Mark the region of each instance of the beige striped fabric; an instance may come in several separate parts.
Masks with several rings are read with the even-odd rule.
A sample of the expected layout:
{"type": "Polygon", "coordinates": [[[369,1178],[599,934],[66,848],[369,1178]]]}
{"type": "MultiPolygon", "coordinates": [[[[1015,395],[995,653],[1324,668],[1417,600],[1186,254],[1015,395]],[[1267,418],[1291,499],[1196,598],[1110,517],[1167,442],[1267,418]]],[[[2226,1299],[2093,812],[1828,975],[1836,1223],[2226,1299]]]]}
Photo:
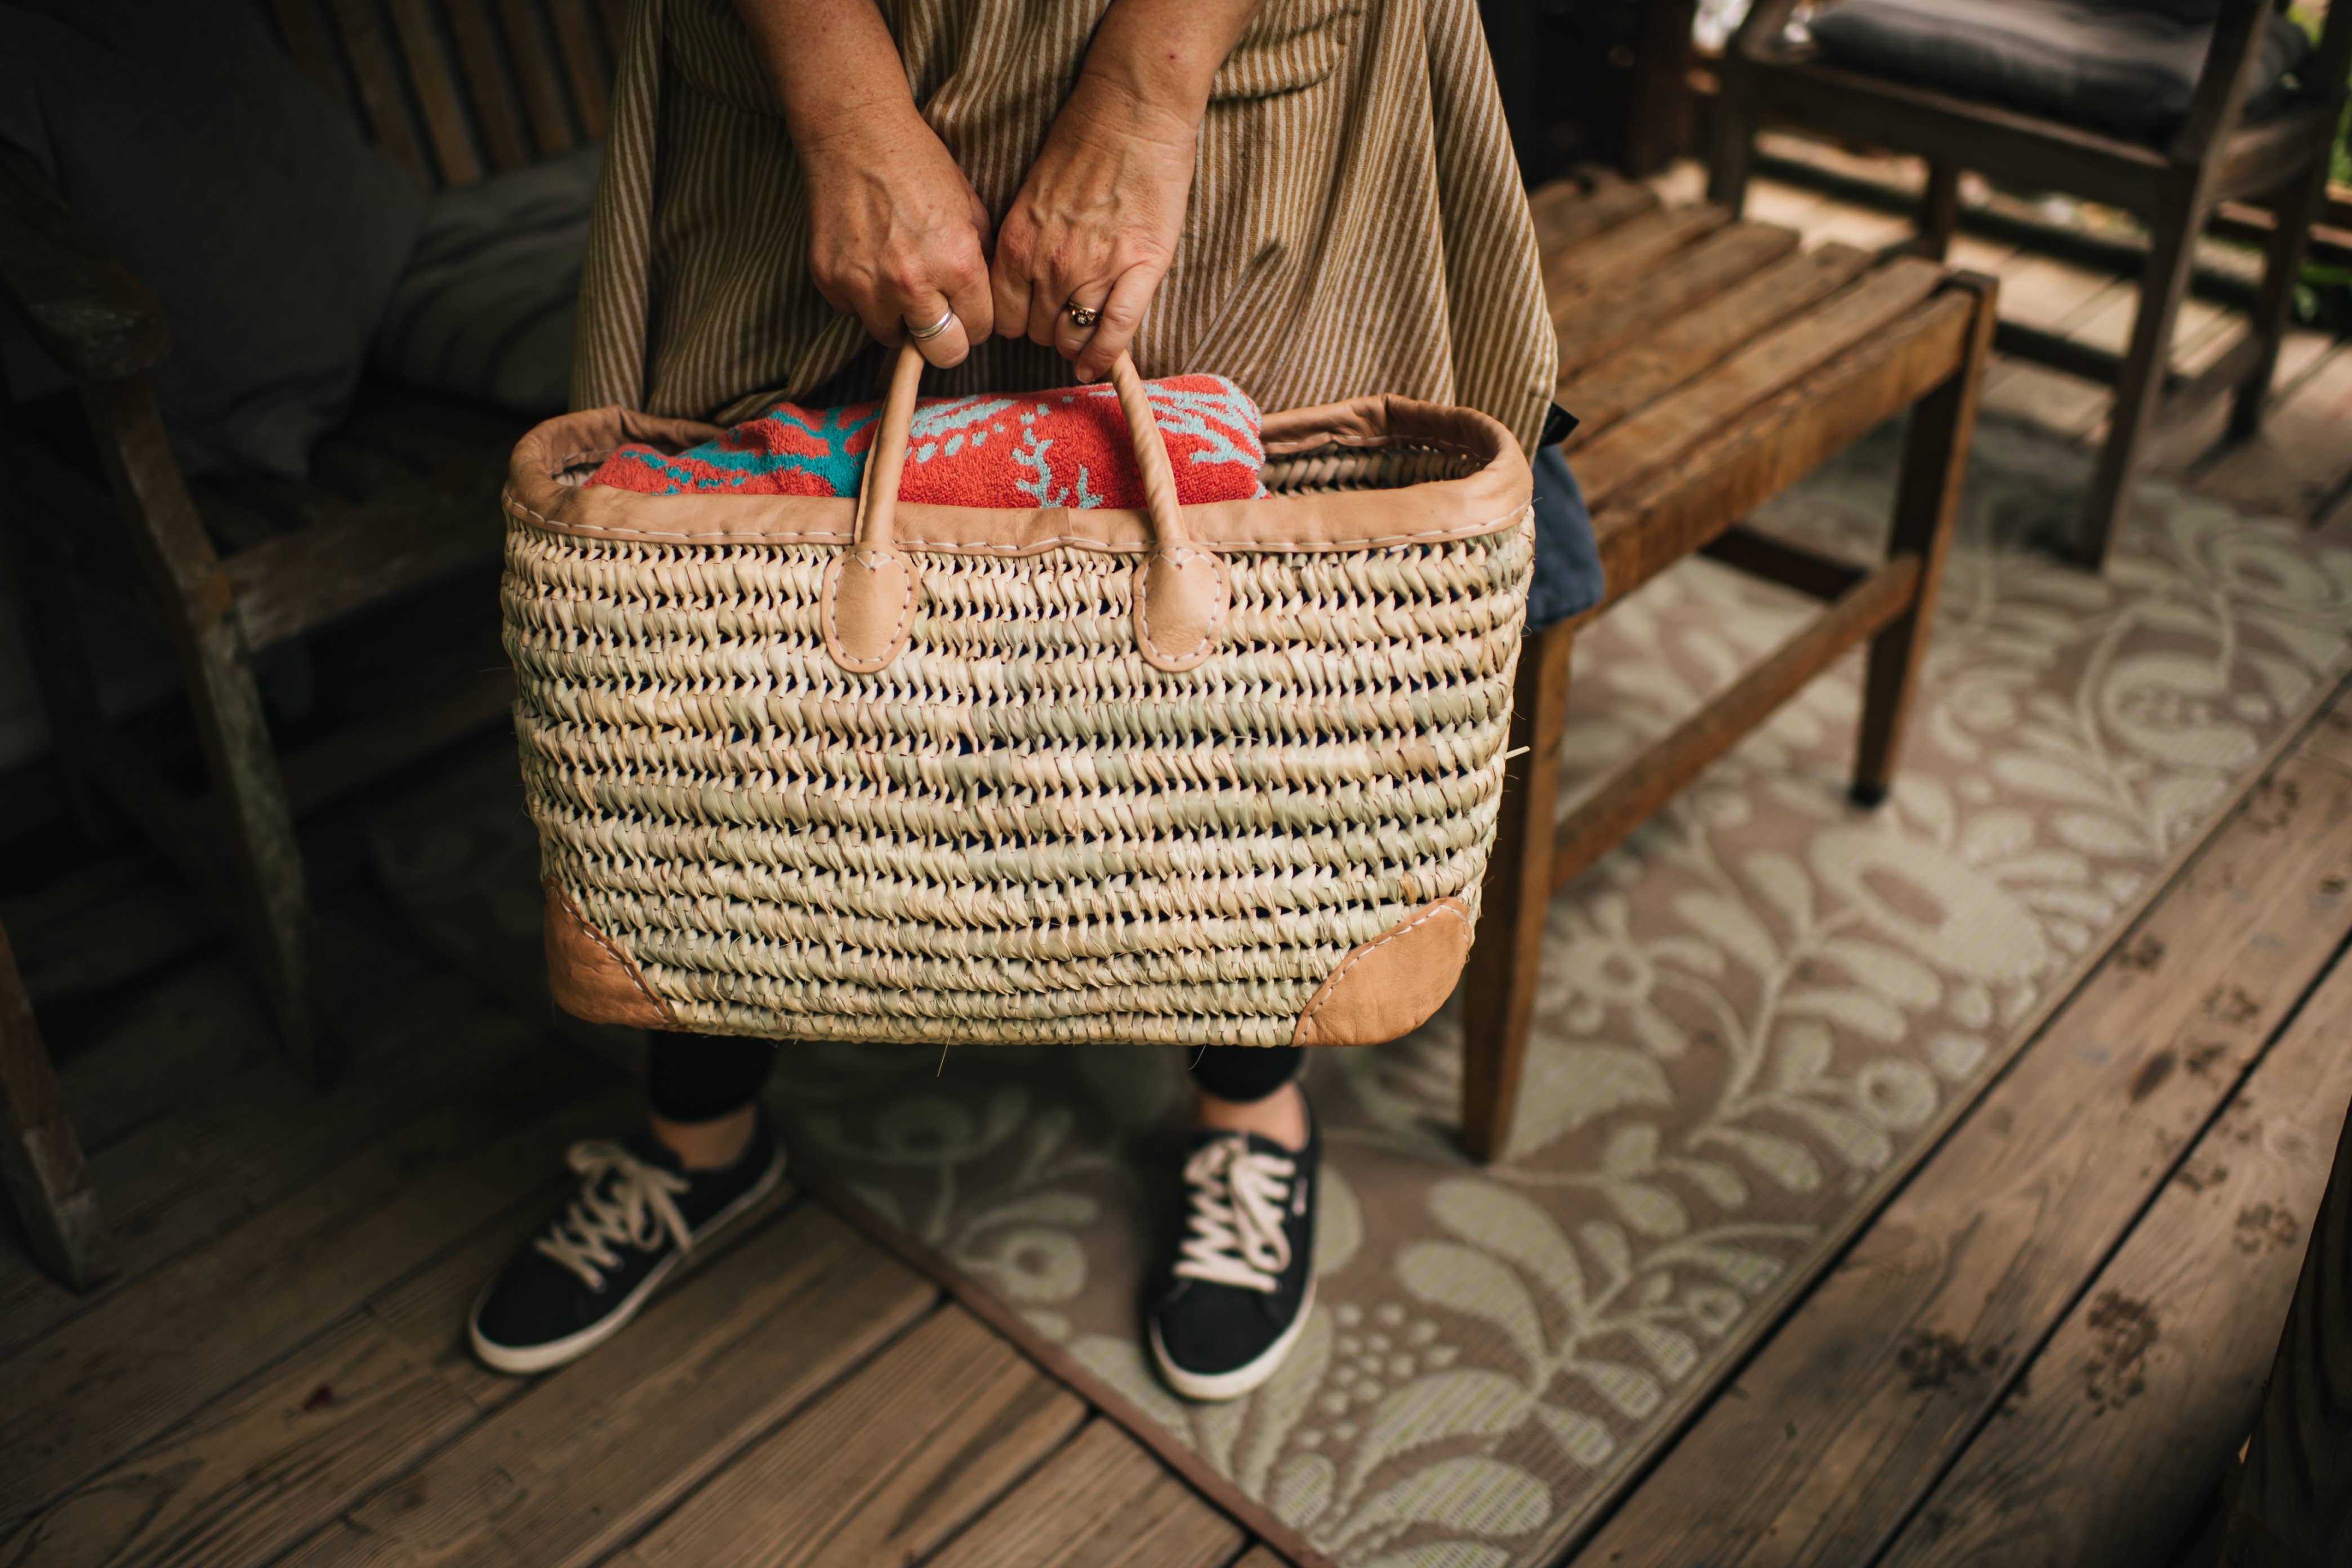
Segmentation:
{"type": "MultiPolygon", "coordinates": [[[[1498,418],[1532,453],[1553,386],[1555,356],[1534,237],[1473,0],[1268,0],[1215,79],[1183,238],[1133,350],[1145,375],[1215,372],[1233,378],[1270,411],[1384,393],[1470,406],[1498,418]]],[[[855,319],[832,309],[808,281],[802,183],[782,120],[730,0],[635,0],[591,236],[572,390],[575,408],[614,405],[727,424],[782,398],[830,402],[877,395],[885,359],[855,319]]],[[[992,213],[1008,207],[1076,72],[1106,0],[879,0],[922,111],[992,213]]],[[[927,394],[1034,390],[1068,383],[1071,368],[1048,348],[993,338],[961,366],[926,378],[927,394]]]]}

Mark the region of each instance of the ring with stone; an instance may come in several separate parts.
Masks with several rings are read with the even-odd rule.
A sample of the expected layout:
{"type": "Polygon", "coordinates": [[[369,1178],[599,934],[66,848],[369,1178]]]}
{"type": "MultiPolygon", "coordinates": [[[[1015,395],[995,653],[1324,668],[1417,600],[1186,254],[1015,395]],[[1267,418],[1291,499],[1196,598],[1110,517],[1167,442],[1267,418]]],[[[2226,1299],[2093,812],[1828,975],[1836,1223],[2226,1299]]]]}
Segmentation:
{"type": "Polygon", "coordinates": [[[1082,329],[1089,329],[1095,326],[1100,316],[1099,309],[1084,306],[1073,299],[1066,306],[1066,313],[1075,325],[1082,329]]]}

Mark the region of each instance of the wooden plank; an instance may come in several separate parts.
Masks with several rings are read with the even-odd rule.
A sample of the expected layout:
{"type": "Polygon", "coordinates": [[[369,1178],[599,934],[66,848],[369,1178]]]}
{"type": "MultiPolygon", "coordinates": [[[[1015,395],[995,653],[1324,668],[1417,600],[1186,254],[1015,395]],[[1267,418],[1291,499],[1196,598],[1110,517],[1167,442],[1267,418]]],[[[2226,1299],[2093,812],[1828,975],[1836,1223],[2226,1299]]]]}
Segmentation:
{"type": "Polygon", "coordinates": [[[544,34],[530,0],[498,0],[510,65],[519,86],[541,157],[567,150],[572,144],[572,135],[544,34]]]}
{"type": "Polygon", "coordinates": [[[1854,584],[1795,636],[1610,778],[1559,824],[1549,885],[1559,891],[1608,851],[1840,656],[1905,614],[1917,592],[1922,566],[1918,557],[1906,554],[1886,563],[1854,584]]]}
{"type": "Polygon", "coordinates": [[[602,141],[609,119],[604,71],[582,0],[548,0],[562,59],[583,131],[590,141],[602,141]]]}
{"type": "Polygon", "coordinates": [[[169,1563],[175,1568],[235,1568],[267,1562],[320,1526],[380,1479],[447,1439],[475,1418],[475,1409],[429,1368],[404,1352],[371,1320],[354,1317],[305,1347],[268,1373],[118,1461],[45,1510],[0,1552],[13,1568],[80,1568],[169,1563]]]}
{"type": "Polygon", "coordinates": [[[1992,1414],[2004,1379],[2074,1300],[2093,1263],[2115,1246],[2193,1135],[2333,956],[2352,921],[2352,778],[2292,757],[2266,775],[1864,1232],[1847,1255],[1585,1547],[1583,1561],[1632,1568],[1860,1563],[1935,1481],[1957,1448],[1992,1414]]]}
{"type": "Polygon", "coordinates": [[[1643,213],[1601,234],[1549,254],[1544,264],[1544,283],[1555,318],[1574,308],[1579,297],[1659,264],[1684,247],[1727,224],[1730,216],[1723,208],[1706,203],[1678,208],[1661,208],[1643,213]]]}
{"type": "Polygon", "coordinates": [[[313,1541],[289,1561],[305,1566],[400,1561],[445,1564],[529,1563],[539,1568],[593,1563],[624,1543],[730,1459],[927,1310],[937,1299],[933,1288],[815,1205],[801,1204],[656,1301],[633,1326],[591,1356],[547,1376],[313,1541]]]}
{"type": "Polygon", "coordinates": [[[1962,364],[1975,309],[1971,297],[1957,289],[1947,292],[1692,448],[1682,460],[1595,515],[1595,533],[1612,604],[1674,563],[1950,376],[1962,364]]]}
{"type": "Polygon", "coordinates": [[[2195,1530],[2206,1491],[2231,1462],[2255,1416],[2276,1342],[2270,1326],[2284,1320],[2352,1089],[2352,964],[2338,964],[2208,1129],[2040,1354],[2018,1372],[2016,1388],[1883,1560],[1886,1568],[1999,1563],[2030,1568],[2095,1562],[2154,1562],[2195,1530]]]}
{"type": "Polygon", "coordinates": [[[1627,416],[1734,353],[1765,331],[1843,288],[1869,268],[1872,258],[1850,247],[1829,247],[1785,258],[1705,302],[1659,331],[1622,349],[1561,384],[1556,399],[1583,422],[1565,447],[1574,453],[1627,416]]]}
{"type": "Polygon", "coordinates": [[[1244,1540],[1239,1529],[1198,1497],[1119,1428],[1099,1418],[934,1558],[929,1568],[1218,1568],[1237,1554],[1244,1540]]]}
{"type": "Polygon", "coordinates": [[[1799,237],[1794,231],[1771,226],[1746,223],[1731,225],[1675,253],[1653,272],[1611,285],[1576,300],[1554,317],[1559,343],[1559,379],[1564,388],[1577,372],[1632,342],[1656,333],[1661,324],[1678,318],[1697,303],[1750,278],[1796,251],[1799,237]]]}
{"type": "Polygon", "coordinates": [[[2352,476],[2352,342],[2340,342],[2306,377],[2274,400],[2256,435],[2224,452],[2213,464],[2194,475],[2196,489],[2252,510],[2302,518],[2315,515],[2352,476]]]}
{"type": "MultiPolygon", "coordinates": [[[[1657,195],[1643,184],[1612,180],[1571,196],[1564,192],[1546,203],[1532,207],[1539,250],[1546,257],[1577,245],[1634,216],[1655,209],[1660,204],[1657,195]]],[[[1559,191],[1565,181],[1547,190],[1559,191]]]]}
{"type": "Polygon", "coordinates": [[[426,182],[426,170],[400,85],[391,69],[392,54],[369,0],[331,0],[332,13],[344,44],[344,58],[352,72],[366,120],[379,147],[393,161],[422,182],[426,182]]]}
{"type": "Polygon", "coordinates": [[[634,1093],[601,1089],[610,1079],[583,1062],[571,1072],[540,1067],[523,1082],[495,1073],[473,1093],[419,1118],[211,1245],[154,1271],[139,1289],[114,1294],[9,1360],[10,1400],[0,1405],[0,1521],[12,1523],[95,1472],[103,1464],[182,1419],[274,1357],[289,1352],[443,1249],[488,1194],[509,1192],[551,1166],[564,1143],[618,1125],[635,1106],[634,1093]]]}
{"type": "Polygon", "coordinates": [[[492,168],[501,171],[520,167],[530,160],[522,137],[520,117],[502,64],[488,15],[488,0],[451,0],[445,9],[475,110],[475,119],[492,168]]]}
{"type": "Polygon", "coordinates": [[[342,102],[346,98],[343,81],[334,64],[310,0],[273,0],[272,7],[282,42],[307,75],[331,99],[342,102]]]}
{"type": "MultiPolygon", "coordinates": [[[[569,1047],[549,1044],[539,1026],[509,1013],[485,1007],[462,976],[416,972],[396,961],[386,965],[409,982],[392,1006],[372,988],[353,991],[355,1062],[333,1093],[322,1099],[268,1049],[184,1087],[139,1124],[90,1157],[91,1176],[121,1227],[121,1274],[109,1289],[135,1292],[142,1277],[194,1246],[252,1216],[350,1159],[350,1154],[455,1095],[544,1073],[562,1079],[579,1070],[569,1047]]],[[[248,1042],[260,1026],[241,975],[225,960],[212,965],[208,983],[173,987],[171,1007],[206,1010],[214,1020],[202,1037],[248,1042]]],[[[67,1299],[52,1291],[24,1289],[13,1277],[0,1289],[0,1356],[93,1306],[99,1298],[67,1299]]],[[[155,1037],[141,1025],[125,1033],[130,1046],[155,1037]]]]}
{"type": "Polygon", "coordinates": [[[457,187],[478,182],[483,176],[437,32],[423,0],[388,0],[409,77],[431,141],[443,187],[457,187]]]}
{"type": "MultiPolygon", "coordinates": [[[[2347,773],[2352,773],[2352,689],[2347,689],[2315,722],[2305,742],[2305,751],[2315,760],[2326,763],[2347,773]]],[[[2339,510],[2346,533],[2352,534],[2352,498],[2348,498],[2345,506],[2339,510]]]]}
{"type": "Polygon", "coordinates": [[[1906,257],[1878,268],[1841,293],[1753,342],[1701,377],[1622,420],[1577,449],[1576,471],[1589,506],[1597,510],[1638,479],[1670,465],[1728,421],[1888,326],[1927,298],[1941,284],[1943,272],[1932,264],[1906,257]]]}
{"type": "Polygon", "coordinates": [[[752,1447],[635,1545],[631,1560],[644,1568],[857,1568],[921,1560],[1071,1436],[1086,1418],[1086,1405],[961,1309],[950,1302],[779,1430],[752,1447]]]}
{"type": "Polygon", "coordinates": [[[1290,1564],[1266,1545],[1259,1543],[1234,1564],[1233,1568],[1290,1568],[1290,1564]]]}

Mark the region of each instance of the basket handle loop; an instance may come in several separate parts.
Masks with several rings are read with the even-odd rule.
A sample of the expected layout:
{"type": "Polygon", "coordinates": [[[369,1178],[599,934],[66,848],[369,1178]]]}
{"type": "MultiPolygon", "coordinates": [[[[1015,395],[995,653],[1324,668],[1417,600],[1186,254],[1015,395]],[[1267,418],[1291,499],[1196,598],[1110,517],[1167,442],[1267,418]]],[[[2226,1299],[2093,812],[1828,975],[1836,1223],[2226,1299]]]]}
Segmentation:
{"type": "MultiPolygon", "coordinates": [[[[912,342],[901,347],[863,476],[852,547],[827,565],[819,595],[823,637],[829,654],[841,668],[860,673],[878,672],[902,652],[910,636],[922,578],[913,557],[894,548],[895,514],[917,389],[925,363],[912,342]]],[[[1124,352],[1112,365],[1111,378],[1126,420],[1142,479],[1153,544],[1137,567],[1131,599],[1139,647],[1148,664],[1172,673],[1192,668],[1210,657],[1230,607],[1230,582],[1223,563],[1213,551],[1192,542],[1178,501],[1174,479],[1140,375],[1124,352]]]]}

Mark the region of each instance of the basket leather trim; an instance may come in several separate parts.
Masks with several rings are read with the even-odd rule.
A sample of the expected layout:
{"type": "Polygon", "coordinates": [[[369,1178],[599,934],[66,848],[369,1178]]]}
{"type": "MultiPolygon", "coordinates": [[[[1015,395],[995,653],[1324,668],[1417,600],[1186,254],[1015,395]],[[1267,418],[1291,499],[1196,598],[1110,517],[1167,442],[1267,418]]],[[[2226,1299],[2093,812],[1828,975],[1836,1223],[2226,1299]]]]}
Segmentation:
{"type": "Polygon", "coordinates": [[[546,891],[543,933],[551,997],[560,1008],[585,1021],[675,1031],[682,1026],[669,1005],[649,993],[638,966],[608,938],[587,921],[572,898],[553,879],[542,881],[546,891]]]}
{"type": "Polygon", "coordinates": [[[1473,925],[1463,901],[1451,897],[1433,901],[1371,941],[1353,948],[1315,994],[1300,1015],[1293,1034],[1293,1046],[1362,1046],[1386,1043],[1412,1031],[1434,1014],[1451,994],[1470,951],[1473,925]]]}
{"type": "MultiPolygon", "coordinates": [[[[1507,429],[1478,411],[1390,397],[1371,397],[1268,416],[1262,430],[1270,458],[1329,448],[1369,452],[1393,446],[1431,447],[1475,459],[1483,466],[1465,477],[1424,480],[1391,489],[1325,490],[1184,507],[1183,519],[1191,542],[1216,552],[1318,552],[1373,549],[1480,537],[1515,528],[1528,513],[1533,481],[1526,460],[1507,429]]],[[[571,476],[632,440],[677,449],[719,435],[717,426],[646,416],[613,407],[559,416],[528,432],[514,450],[503,505],[517,524],[582,537],[696,546],[734,543],[847,545],[855,542],[856,502],[853,498],[697,493],[659,496],[568,482],[571,476]]],[[[1142,509],[988,509],[901,502],[896,509],[892,546],[896,551],[1022,556],[1070,547],[1144,555],[1154,546],[1148,515],[1142,509]]]]}

